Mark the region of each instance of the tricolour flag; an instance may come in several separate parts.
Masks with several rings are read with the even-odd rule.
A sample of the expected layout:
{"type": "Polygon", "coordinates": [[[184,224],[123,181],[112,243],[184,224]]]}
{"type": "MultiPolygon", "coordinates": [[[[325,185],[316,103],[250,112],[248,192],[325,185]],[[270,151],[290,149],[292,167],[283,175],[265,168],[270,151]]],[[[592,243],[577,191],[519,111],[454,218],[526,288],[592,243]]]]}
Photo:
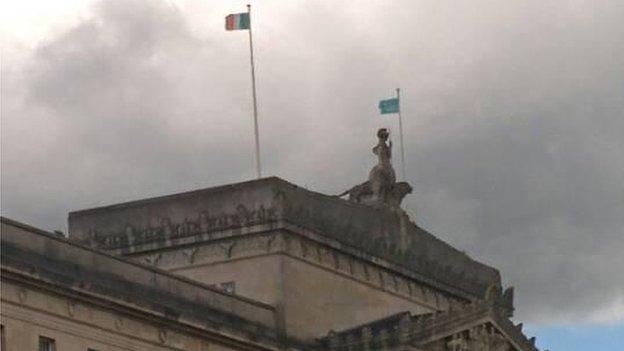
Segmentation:
{"type": "Polygon", "coordinates": [[[226,30],[244,30],[250,28],[250,18],[249,13],[240,13],[236,14],[231,14],[226,17],[226,24],[225,26],[226,30]]]}
{"type": "Polygon", "coordinates": [[[398,113],[399,111],[399,99],[397,98],[393,98],[391,99],[381,100],[379,103],[380,114],[387,114],[398,113]]]}

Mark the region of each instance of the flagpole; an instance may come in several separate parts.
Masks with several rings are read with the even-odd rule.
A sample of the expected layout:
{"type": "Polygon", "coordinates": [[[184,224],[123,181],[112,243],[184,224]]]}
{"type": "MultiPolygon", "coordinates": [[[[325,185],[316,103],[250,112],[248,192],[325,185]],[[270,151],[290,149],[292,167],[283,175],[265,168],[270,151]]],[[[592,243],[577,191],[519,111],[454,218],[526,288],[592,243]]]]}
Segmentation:
{"type": "Polygon", "coordinates": [[[399,127],[400,131],[400,137],[401,155],[402,177],[404,181],[406,180],[405,163],[404,151],[403,134],[402,122],[401,113],[400,92],[400,88],[396,88],[397,99],[398,105],[399,127]]]}
{"type": "Polygon", "coordinates": [[[251,73],[252,83],[253,105],[254,128],[255,138],[255,152],[256,170],[257,178],[261,178],[260,146],[259,139],[259,133],[257,113],[257,102],[256,91],[255,74],[254,59],[253,50],[252,31],[251,10],[251,6],[249,3],[247,6],[249,18],[249,39],[250,53],[251,73]]]}

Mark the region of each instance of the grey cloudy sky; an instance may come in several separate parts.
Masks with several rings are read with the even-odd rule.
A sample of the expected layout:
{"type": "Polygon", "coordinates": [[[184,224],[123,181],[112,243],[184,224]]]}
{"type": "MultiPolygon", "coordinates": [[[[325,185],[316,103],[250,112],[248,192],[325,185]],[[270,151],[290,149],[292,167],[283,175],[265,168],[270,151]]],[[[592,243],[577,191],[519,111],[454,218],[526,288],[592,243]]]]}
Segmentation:
{"type": "MultiPolygon", "coordinates": [[[[402,87],[408,181],[416,188],[405,205],[417,223],[469,254],[501,270],[506,284],[516,286],[517,317],[531,323],[607,323],[624,319],[624,25],[624,4],[620,1],[419,1],[342,2],[263,1],[253,5],[262,152],[265,175],[276,175],[316,191],[335,194],[364,179],[375,160],[370,151],[377,127],[397,128],[396,117],[378,117],[376,101],[391,96],[396,86],[402,87]]],[[[95,2],[29,39],[21,36],[19,25],[3,27],[2,98],[2,215],[49,229],[65,229],[67,211],[250,179],[253,175],[253,127],[251,120],[248,44],[245,32],[224,32],[224,15],[245,10],[243,1],[103,1],[95,2]]]]}

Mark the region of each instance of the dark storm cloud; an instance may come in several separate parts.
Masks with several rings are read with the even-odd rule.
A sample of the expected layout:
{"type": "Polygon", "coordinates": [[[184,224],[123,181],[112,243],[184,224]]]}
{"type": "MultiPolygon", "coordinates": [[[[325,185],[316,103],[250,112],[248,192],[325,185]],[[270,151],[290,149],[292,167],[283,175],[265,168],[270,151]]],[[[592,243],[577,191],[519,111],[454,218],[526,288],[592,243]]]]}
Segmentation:
{"type": "MultiPolygon", "coordinates": [[[[500,268],[506,283],[516,286],[519,317],[530,322],[585,322],[619,319],[624,311],[624,254],[624,50],[624,7],[617,2],[483,2],[431,2],[414,3],[298,6],[282,2],[257,5],[256,33],[261,130],[265,173],[276,174],[317,191],[336,193],[364,179],[374,160],[370,152],[376,128],[383,124],[397,130],[393,117],[379,118],[375,110],[376,101],[393,93],[394,86],[402,86],[408,178],[416,190],[406,203],[416,222],[479,259],[500,268]]],[[[221,29],[224,10],[198,7],[218,30],[198,31],[180,8],[155,1],[102,1],[94,8],[93,17],[44,41],[21,66],[4,69],[2,125],[2,214],[48,228],[63,228],[67,210],[243,180],[253,176],[252,137],[246,39],[242,33],[226,33],[221,29]]]]}

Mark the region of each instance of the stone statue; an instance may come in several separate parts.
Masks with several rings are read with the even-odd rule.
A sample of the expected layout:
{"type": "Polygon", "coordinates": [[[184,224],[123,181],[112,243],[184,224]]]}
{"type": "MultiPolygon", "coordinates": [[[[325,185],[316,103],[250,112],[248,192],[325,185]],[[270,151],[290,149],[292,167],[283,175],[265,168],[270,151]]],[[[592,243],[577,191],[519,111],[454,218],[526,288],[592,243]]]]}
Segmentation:
{"type": "Polygon", "coordinates": [[[377,131],[378,143],[372,150],[378,158],[378,164],[374,166],[370,172],[368,181],[355,186],[341,194],[337,196],[349,195],[349,201],[367,204],[385,204],[394,207],[399,207],[402,199],[413,190],[407,182],[401,182],[397,183],[395,173],[391,163],[392,151],[392,143],[389,139],[389,132],[386,128],[382,128],[377,131]]]}
{"type": "Polygon", "coordinates": [[[369,175],[369,182],[372,192],[376,199],[385,202],[389,195],[396,180],[395,172],[391,164],[392,148],[392,143],[391,141],[387,144],[389,133],[386,128],[382,128],[377,131],[378,143],[372,150],[374,154],[378,156],[378,164],[374,166],[369,175]]]}

